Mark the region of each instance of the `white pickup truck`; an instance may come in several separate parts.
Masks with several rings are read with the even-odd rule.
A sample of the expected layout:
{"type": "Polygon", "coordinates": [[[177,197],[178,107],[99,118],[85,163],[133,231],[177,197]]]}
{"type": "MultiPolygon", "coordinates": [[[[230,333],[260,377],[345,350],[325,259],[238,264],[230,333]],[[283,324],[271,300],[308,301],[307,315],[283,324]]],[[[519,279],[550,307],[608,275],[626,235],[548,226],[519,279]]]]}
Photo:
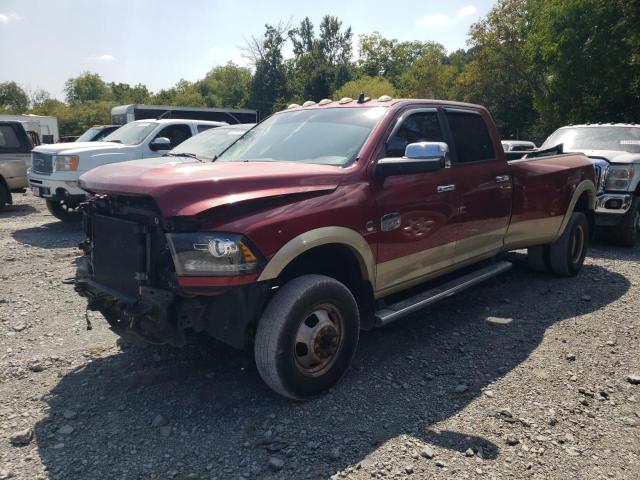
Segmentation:
{"type": "Polygon", "coordinates": [[[78,186],[78,180],[81,174],[101,165],[158,156],[170,150],[192,136],[211,128],[228,125],[224,122],[196,120],[162,119],[133,121],[119,128],[99,142],[78,142],[39,146],[32,151],[31,159],[32,163],[28,173],[29,185],[34,195],[44,198],[51,214],[62,221],[76,221],[81,218],[78,208],[87,193],[78,186]]]}
{"type": "Polygon", "coordinates": [[[562,144],[564,152],[582,152],[590,158],[595,166],[598,178],[595,222],[597,227],[612,240],[622,245],[634,246],[640,237],[640,124],[602,124],[571,125],[560,128],[547,138],[541,148],[542,150],[562,144]]]}

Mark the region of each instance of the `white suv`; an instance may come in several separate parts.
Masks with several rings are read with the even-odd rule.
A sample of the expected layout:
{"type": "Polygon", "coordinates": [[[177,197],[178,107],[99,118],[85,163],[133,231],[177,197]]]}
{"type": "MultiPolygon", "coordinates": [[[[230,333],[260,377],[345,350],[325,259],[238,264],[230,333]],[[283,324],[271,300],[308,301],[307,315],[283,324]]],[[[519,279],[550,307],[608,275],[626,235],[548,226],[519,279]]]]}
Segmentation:
{"type": "Polygon", "coordinates": [[[79,176],[89,170],[106,164],[159,156],[173,148],[192,136],[208,129],[228,124],[224,122],[172,119],[160,120],[137,120],[124,125],[99,142],[79,142],[45,145],[40,146],[32,150],[32,165],[28,172],[29,185],[34,195],[44,198],[50,213],[62,221],[73,221],[81,219],[78,208],[87,193],[78,186],[79,176]]]}

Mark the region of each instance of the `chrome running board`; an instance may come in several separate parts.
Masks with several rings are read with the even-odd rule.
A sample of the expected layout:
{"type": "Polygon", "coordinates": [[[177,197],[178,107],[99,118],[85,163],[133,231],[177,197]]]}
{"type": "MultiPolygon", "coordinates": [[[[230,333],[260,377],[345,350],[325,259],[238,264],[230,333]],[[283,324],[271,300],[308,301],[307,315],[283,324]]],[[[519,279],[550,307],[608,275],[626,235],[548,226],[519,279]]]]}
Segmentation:
{"type": "Polygon", "coordinates": [[[375,313],[376,319],[376,326],[383,326],[411,313],[451,296],[508,270],[512,268],[512,263],[507,261],[500,261],[450,281],[442,285],[391,305],[386,306],[375,313]]]}

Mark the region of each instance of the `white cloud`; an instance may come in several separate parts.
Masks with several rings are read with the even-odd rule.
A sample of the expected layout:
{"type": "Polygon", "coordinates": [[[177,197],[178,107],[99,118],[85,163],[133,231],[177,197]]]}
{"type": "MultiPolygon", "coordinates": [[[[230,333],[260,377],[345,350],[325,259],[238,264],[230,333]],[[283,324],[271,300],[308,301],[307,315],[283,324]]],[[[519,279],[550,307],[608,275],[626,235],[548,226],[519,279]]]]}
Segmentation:
{"type": "Polygon", "coordinates": [[[115,59],[115,57],[113,55],[109,54],[104,54],[99,56],[98,55],[98,60],[105,61],[114,61],[115,59]]]}
{"type": "Polygon", "coordinates": [[[477,9],[475,5],[470,4],[463,7],[459,10],[458,9],[457,16],[460,17],[464,17],[473,15],[477,13],[477,9]]]}
{"type": "Polygon", "coordinates": [[[475,15],[477,13],[477,9],[475,5],[470,4],[463,7],[456,12],[455,17],[444,13],[433,13],[427,14],[415,22],[419,25],[431,27],[444,27],[452,25],[455,22],[464,17],[475,15]]]}
{"type": "Polygon", "coordinates": [[[23,17],[15,13],[0,13],[0,24],[6,24],[10,22],[23,20],[22,19],[23,17]]]}

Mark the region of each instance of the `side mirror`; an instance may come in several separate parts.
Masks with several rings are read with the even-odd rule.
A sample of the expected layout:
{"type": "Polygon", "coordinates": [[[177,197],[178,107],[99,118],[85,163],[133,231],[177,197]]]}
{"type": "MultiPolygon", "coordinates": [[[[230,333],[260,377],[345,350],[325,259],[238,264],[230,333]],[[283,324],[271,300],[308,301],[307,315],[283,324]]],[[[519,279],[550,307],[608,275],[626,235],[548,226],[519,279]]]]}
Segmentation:
{"type": "Polygon", "coordinates": [[[431,172],[441,170],[447,166],[447,159],[449,150],[447,144],[443,142],[420,142],[408,144],[405,149],[405,155],[400,158],[385,158],[378,161],[375,171],[376,176],[383,177],[397,175],[421,173],[431,172]]]}
{"type": "Polygon", "coordinates": [[[151,141],[149,145],[150,149],[154,151],[163,150],[170,150],[171,148],[171,143],[168,137],[157,137],[151,141]]]}

